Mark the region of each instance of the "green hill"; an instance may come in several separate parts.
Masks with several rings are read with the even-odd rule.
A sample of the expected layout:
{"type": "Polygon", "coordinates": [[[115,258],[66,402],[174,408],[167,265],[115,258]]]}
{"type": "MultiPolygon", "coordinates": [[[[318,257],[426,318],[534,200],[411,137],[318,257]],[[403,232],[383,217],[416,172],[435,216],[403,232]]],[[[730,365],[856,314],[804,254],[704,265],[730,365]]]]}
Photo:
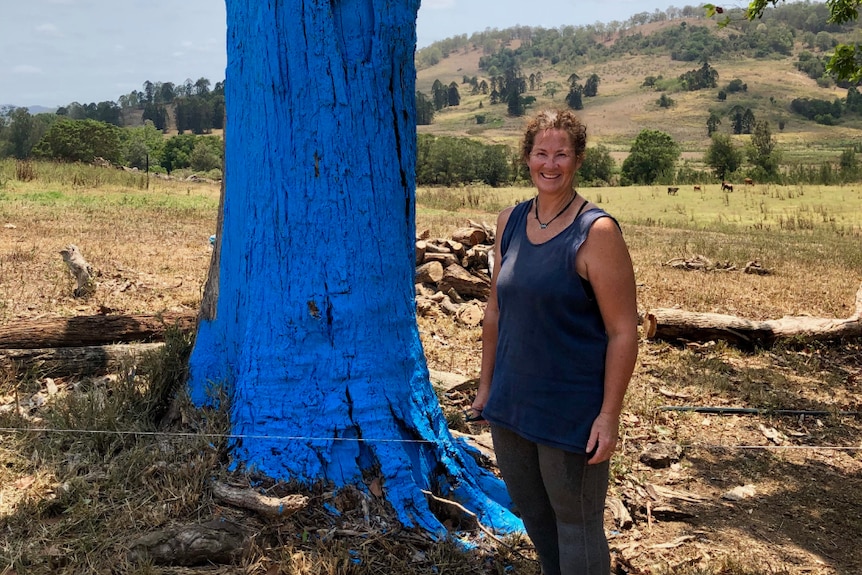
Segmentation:
{"type": "MultiPolygon", "coordinates": [[[[508,116],[506,103],[492,104],[488,94],[471,94],[472,86],[463,80],[475,77],[490,82],[496,71],[487,64],[513,57],[522,77],[540,74],[543,81],[522,94],[535,99],[526,112],[550,106],[565,106],[570,76],[575,72],[582,81],[595,73],[600,79],[597,96],[583,98],[584,108],[578,112],[588,125],[591,145],[604,144],[618,160],[625,156],[634,138],[643,128],[665,131],[683,148],[683,158],[698,164],[710,142],[707,132],[707,119],[712,111],[721,118],[719,132],[732,133],[731,111],[736,106],[751,110],[757,120],[767,119],[783,153],[783,163],[817,163],[836,160],[840,152],[862,142],[862,113],[845,113],[831,125],[823,125],[793,112],[790,105],[796,98],[830,102],[847,98],[847,90],[825,76],[813,78],[800,69],[800,56],[821,63],[828,58],[827,46],[859,36],[861,26],[828,27],[821,6],[802,3],[769,11],[762,21],[749,22],[736,16],[725,29],[702,17],[678,17],[614,28],[601,25],[544,30],[521,27],[460,37],[432,45],[417,53],[417,90],[429,95],[436,79],[445,85],[456,82],[461,96],[460,104],[437,110],[431,125],[418,126],[419,133],[472,137],[483,141],[516,145],[525,118],[508,116]],[[704,60],[718,73],[717,87],[690,91],[677,80],[682,74],[700,68],[704,60]],[[658,102],[663,93],[674,103],[663,109],[658,102]],[[732,80],[746,89],[730,92],[725,89],[732,80]],[[560,89],[551,96],[546,89],[554,81],[560,89]],[[660,80],[653,86],[643,85],[648,77],[660,80]],[[724,89],[727,99],[719,100],[719,92],[724,89]]],[[[741,144],[749,136],[737,135],[741,144]]]]}

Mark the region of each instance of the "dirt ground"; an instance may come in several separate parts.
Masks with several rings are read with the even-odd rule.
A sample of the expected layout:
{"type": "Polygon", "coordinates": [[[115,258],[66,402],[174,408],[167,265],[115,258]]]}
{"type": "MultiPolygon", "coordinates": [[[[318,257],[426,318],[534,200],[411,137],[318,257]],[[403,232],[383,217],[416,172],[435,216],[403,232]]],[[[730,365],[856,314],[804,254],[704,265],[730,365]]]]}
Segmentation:
{"type": "MultiPolygon", "coordinates": [[[[857,343],[834,348],[792,349],[749,355],[714,345],[677,346],[642,340],[638,366],[624,411],[621,448],[612,465],[613,478],[605,521],[618,573],[752,573],[761,573],[847,575],[862,573],[862,556],[856,545],[862,529],[862,422],[854,415],[797,415],[707,414],[661,410],[666,406],[740,405],[733,388],[786,385],[783,398],[798,411],[856,411],[862,376],[862,347],[857,343]],[[824,380],[799,375],[798,362],[815,365],[818,378],[835,376],[836,386],[824,388],[824,380]],[[695,373],[713,373],[715,383],[690,385],[695,373]],[[632,517],[624,521],[612,510],[622,504],[632,517]],[[724,563],[737,570],[711,571],[724,563]],[[655,453],[649,464],[641,460],[644,453],[655,453]]],[[[441,369],[475,364],[475,333],[458,341],[441,335],[432,323],[425,326],[425,345],[430,365],[441,369]]],[[[491,443],[482,428],[472,424],[469,430],[484,444],[491,443]]],[[[450,398],[454,406],[467,407],[471,396],[467,393],[450,398]]]]}
{"type": "MultiPolygon", "coordinates": [[[[861,340],[814,344],[787,344],[757,351],[740,350],[720,342],[664,342],[641,339],[638,362],[623,413],[621,446],[612,463],[612,482],[606,521],[617,574],[744,575],[857,575],[862,572],[862,555],[857,548],[862,529],[862,423],[858,416],[862,386],[862,344],[861,340]],[[673,410],[704,406],[793,410],[793,414],[703,413],[673,410]]],[[[88,229],[93,224],[25,214],[7,214],[0,239],[2,269],[7,271],[2,289],[4,326],[26,318],[113,313],[152,313],[195,310],[210,257],[210,219],[194,214],[169,226],[142,219],[119,237],[119,225],[88,229]],[[54,249],[86,233],[85,254],[100,270],[98,294],[87,300],[70,296],[73,283],[54,249]]],[[[840,294],[828,293],[825,277],[814,283],[801,274],[787,273],[776,278],[734,276],[716,280],[698,272],[675,272],[659,266],[646,248],[657,243],[659,230],[650,228],[648,239],[639,242],[637,227],[628,227],[638,278],[640,304],[645,308],[689,303],[695,292],[708,298],[719,291],[720,312],[752,316],[755,310],[772,317],[778,308],[823,317],[830,310],[852,310],[848,278],[858,286],[858,275],[835,278],[840,294]]],[[[453,429],[488,449],[487,431],[481,426],[467,426],[458,414],[471,403],[481,346],[481,328],[460,325],[442,313],[418,318],[428,365],[453,429]],[[441,373],[446,373],[447,386],[441,387],[441,373]]],[[[9,505],[16,488],[0,485],[0,512],[9,505]]],[[[15,400],[0,393],[0,406],[15,400]]],[[[707,301],[699,305],[713,309],[717,306],[707,301]]]]}

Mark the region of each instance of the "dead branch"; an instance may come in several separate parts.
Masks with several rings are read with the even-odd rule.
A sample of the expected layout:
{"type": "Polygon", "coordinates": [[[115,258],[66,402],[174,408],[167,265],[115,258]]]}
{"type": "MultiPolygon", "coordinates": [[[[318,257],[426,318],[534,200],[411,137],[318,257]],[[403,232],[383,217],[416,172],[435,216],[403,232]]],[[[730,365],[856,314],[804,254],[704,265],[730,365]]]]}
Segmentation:
{"type": "Polygon", "coordinates": [[[241,489],[218,482],[214,482],[212,488],[215,497],[233,506],[253,511],[270,519],[285,518],[306,507],[309,501],[307,496],[296,494],[280,497],[266,496],[252,489],[241,489]]]}

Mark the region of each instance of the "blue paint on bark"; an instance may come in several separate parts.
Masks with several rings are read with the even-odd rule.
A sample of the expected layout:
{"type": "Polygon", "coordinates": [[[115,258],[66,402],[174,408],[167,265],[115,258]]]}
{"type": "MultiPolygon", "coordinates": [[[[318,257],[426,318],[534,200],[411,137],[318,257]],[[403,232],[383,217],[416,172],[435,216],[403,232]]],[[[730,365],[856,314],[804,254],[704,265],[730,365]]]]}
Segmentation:
{"type": "Polygon", "coordinates": [[[477,465],[464,446],[452,439],[430,383],[415,319],[414,283],[415,193],[415,21],[419,0],[291,0],[273,3],[227,0],[228,37],[226,162],[222,228],[218,234],[218,296],[214,317],[201,321],[190,363],[189,391],[197,405],[210,403],[209,388],[222,385],[228,397],[232,429],[232,467],[264,474],[275,479],[364,486],[363,472],[375,471],[382,477],[385,494],[403,523],[443,535],[446,531],[429,510],[423,489],[454,498],[477,513],[482,523],[504,532],[522,529],[520,521],[506,508],[510,501],[501,483],[477,465]]]}

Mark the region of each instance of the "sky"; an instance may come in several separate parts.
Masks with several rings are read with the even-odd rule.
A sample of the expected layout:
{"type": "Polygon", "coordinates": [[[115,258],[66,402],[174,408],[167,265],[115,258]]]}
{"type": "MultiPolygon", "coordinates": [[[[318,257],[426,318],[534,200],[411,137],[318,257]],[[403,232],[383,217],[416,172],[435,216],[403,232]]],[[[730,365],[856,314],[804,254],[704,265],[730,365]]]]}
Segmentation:
{"type": "MultiPolygon", "coordinates": [[[[83,103],[113,101],[133,90],[141,90],[145,81],[182,83],[204,77],[213,83],[223,80],[226,60],[224,0],[3,0],[0,10],[0,105],[56,107],[74,102],[83,103]]],[[[667,0],[457,0],[422,0],[417,19],[417,46],[421,48],[443,38],[483,31],[489,28],[503,29],[518,25],[549,28],[626,20],[633,14],[684,6],[695,2],[673,3],[667,0]]]]}

